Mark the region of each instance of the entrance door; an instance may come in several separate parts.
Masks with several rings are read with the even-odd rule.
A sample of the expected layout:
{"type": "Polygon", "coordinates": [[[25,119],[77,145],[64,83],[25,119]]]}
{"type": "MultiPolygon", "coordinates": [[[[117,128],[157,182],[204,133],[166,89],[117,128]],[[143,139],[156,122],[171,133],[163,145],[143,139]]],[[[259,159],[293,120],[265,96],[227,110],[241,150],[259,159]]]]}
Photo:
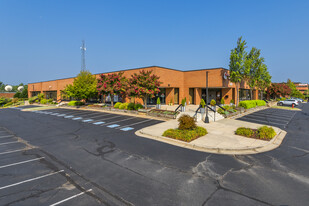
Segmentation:
{"type": "Polygon", "coordinates": [[[189,100],[190,104],[195,104],[194,99],[194,88],[189,88],[189,100]]]}
{"type": "Polygon", "coordinates": [[[179,104],[179,88],[174,88],[174,104],[179,104]]]}

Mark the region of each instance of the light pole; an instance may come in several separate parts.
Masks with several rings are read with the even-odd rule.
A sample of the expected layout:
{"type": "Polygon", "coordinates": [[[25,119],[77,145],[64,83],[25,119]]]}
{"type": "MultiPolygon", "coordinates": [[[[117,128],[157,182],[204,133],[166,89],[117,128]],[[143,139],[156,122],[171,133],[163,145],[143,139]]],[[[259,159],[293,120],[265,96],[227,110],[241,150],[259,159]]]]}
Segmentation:
{"type": "Polygon", "coordinates": [[[205,123],[209,123],[208,110],[208,71],[206,71],[206,110],[205,123]]]}

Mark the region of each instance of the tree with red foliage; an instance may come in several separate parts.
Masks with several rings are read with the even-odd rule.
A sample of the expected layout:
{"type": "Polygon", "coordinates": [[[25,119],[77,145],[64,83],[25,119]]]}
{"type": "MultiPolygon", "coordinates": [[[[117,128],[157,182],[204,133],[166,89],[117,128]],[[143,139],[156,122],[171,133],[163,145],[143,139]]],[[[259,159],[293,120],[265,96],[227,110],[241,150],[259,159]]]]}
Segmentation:
{"type": "Polygon", "coordinates": [[[129,82],[127,92],[128,96],[133,97],[139,97],[143,99],[145,108],[147,108],[147,98],[149,97],[153,97],[160,92],[159,85],[160,87],[161,82],[159,81],[159,77],[153,74],[151,70],[149,71],[142,70],[139,74],[134,73],[129,80],[129,82]]]}
{"type": "Polygon", "coordinates": [[[292,91],[287,84],[283,83],[272,83],[270,87],[267,88],[267,94],[268,94],[272,97],[276,98],[279,97],[286,97],[286,96],[291,94],[292,91]]]}
{"type": "Polygon", "coordinates": [[[105,74],[101,74],[99,79],[98,80],[97,89],[100,95],[106,95],[110,94],[111,100],[111,106],[113,106],[114,100],[114,95],[123,95],[126,93],[127,85],[127,80],[124,76],[123,78],[123,72],[118,72],[120,73],[105,74]]]}

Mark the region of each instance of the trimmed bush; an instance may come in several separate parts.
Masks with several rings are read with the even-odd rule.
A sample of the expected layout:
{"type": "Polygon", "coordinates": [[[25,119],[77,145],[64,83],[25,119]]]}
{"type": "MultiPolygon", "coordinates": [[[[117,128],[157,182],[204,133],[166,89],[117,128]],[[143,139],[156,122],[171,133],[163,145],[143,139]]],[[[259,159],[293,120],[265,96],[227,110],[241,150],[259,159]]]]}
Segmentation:
{"type": "Polygon", "coordinates": [[[216,102],[213,98],[210,103],[211,106],[215,106],[216,104],[216,102]]]}
{"type": "Polygon", "coordinates": [[[239,103],[239,107],[242,107],[246,109],[255,108],[257,106],[265,106],[266,104],[267,103],[263,100],[244,100],[246,101],[242,101],[239,103]]]}
{"type": "Polygon", "coordinates": [[[138,103],[139,104],[135,104],[134,106],[134,110],[142,109],[143,107],[143,105],[138,103]]]}
{"type": "Polygon", "coordinates": [[[207,134],[207,130],[205,128],[201,127],[197,127],[191,130],[186,130],[174,129],[170,129],[166,130],[163,134],[163,136],[172,138],[189,142],[199,137],[203,136],[207,134]]]}
{"type": "Polygon", "coordinates": [[[224,99],[222,98],[220,102],[223,106],[225,103],[224,99]]]}
{"type": "Polygon", "coordinates": [[[119,109],[127,109],[128,107],[128,103],[123,103],[119,105],[119,109]]]}
{"type": "Polygon", "coordinates": [[[204,108],[206,104],[204,100],[205,99],[201,99],[200,104],[202,107],[203,108],[204,108]]]}
{"type": "Polygon", "coordinates": [[[233,99],[230,101],[230,104],[234,104],[235,103],[233,99]]]}
{"type": "Polygon", "coordinates": [[[68,106],[79,106],[84,105],[84,103],[79,101],[70,101],[68,104],[68,106]]]}
{"type": "Polygon", "coordinates": [[[121,102],[117,102],[114,106],[114,108],[119,108],[119,107],[122,103],[121,102]]]}
{"type": "Polygon", "coordinates": [[[271,139],[276,136],[276,133],[272,127],[262,126],[264,127],[260,127],[258,130],[258,135],[260,139],[267,139],[267,140],[271,139]]]}
{"type": "Polygon", "coordinates": [[[196,124],[194,118],[188,115],[182,115],[178,120],[179,124],[178,129],[183,130],[191,130],[196,128],[196,124]]]}
{"type": "Polygon", "coordinates": [[[11,99],[6,98],[2,97],[4,98],[0,98],[0,106],[3,105],[8,104],[6,103],[11,102],[11,99]]]}
{"type": "Polygon", "coordinates": [[[134,108],[135,104],[133,103],[129,103],[127,107],[128,110],[134,110],[134,108]]]}
{"type": "Polygon", "coordinates": [[[46,99],[41,99],[40,103],[43,104],[47,104],[48,100],[46,99]]]}
{"type": "Polygon", "coordinates": [[[254,131],[252,129],[243,127],[241,127],[237,129],[235,133],[238,135],[246,136],[247,137],[251,137],[254,133],[254,131]]]}
{"type": "Polygon", "coordinates": [[[37,101],[35,100],[38,100],[38,97],[36,96],[29,98],[29,100],[28,100],[30,104],[32,104],[37,101]]]}
{"type": "Polygon", "coordinates": [[[160,105],[161,104],[160,99],[158,96],[157,101],[157,105],[160,105]]]}

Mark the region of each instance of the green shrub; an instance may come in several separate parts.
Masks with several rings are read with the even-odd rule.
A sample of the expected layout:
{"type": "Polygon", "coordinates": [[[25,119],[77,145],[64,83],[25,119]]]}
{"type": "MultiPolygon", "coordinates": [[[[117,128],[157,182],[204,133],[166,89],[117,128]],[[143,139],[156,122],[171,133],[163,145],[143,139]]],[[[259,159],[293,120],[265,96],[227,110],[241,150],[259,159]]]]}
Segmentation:
{"type": "Polygon", "coordinates": [[[119,105],[119,109],[127,109],[128,107],[128,103],[123,103],[119,105]]]}
{"type": "Polygon", "coordinates": [[[143,105],[138,103],[139,104],[135,104],[134,106],[134,110],[142,109],[143,107],[143,105]]]}
{"type": "Polygon", "coordinates": [[[40,103],[43,104],[47,104],[48,100],[46,99],[41,99],[40,103]]]}
{"type": "Polygon", "coordinates": [[[183,130],[191,130],[196,128],[196,124],[194,118],[188,115],[182,115],[178,120],[179,124],[178,129],[183,130]]]}
{"type": "Polygon", "coordinates": [[[185,106],[186,100],[184,99],[182,99],[182,104],[181,102],[182,106],[185,106]]]}
{"type": "Polygon", "coordinates": [[[242,108],[248,109],[253,108],[257,106],[265,106],[266,104],[267,103],[263,100],[244,100],[246,101],[242,101],[239,103],[239,107],[244,107],[242,108]]]}
{"type": "Polygon", "coordinates": [[[207,130],[205,128],[201,127],[196,127],[195,129],[189,130],[171,129],[166,130],[163,134],[163,136],[172,138],[189,142],[199,137],[203,136],[207,134],[207,130]]]}
{"type": "Polygon", "coordinates": [[[119,107],[122,103],[121,102],[117,102],[114,106],[114,108],[119,108],[119,107]]]}
{"type": "Polygon", "coordinates": [[[234,104],[235,103],[233,99],[230,101],[230,104],[234,104]]]}
{"type": "Polygon", "coordinates": [[[128,110],[134,110],[134,108],[135,104],[133,103],[129,103],[127,107],[128,110]]]}
{"type": "Polygon", "coordinates": [[[216,102],[213,98],[210,103],[210,105],[215,106],[216,104],[216,102]]]}
{"type": "Polygon", "coordinates": [[[201,98],[200,105],[204,108],[206,104],[203,98],[202,100],[201,98]]]}
{"type": "Polygon", "coordinates": [[[53,99],[49,99],[46,101],[50,104],[54,103],[53,102],[53,99]]]}
{"type": "Polygon", "coordinates": [[[3,97],[1,98],[0,99],[0,105],[3,105],[9,102],[9,99],[3,97]]]}
{"type": "Polygon", "coordinates": [[[30,100],[28,100],[30,104],[32,104],[37,101],[35,100],[38,100],[38,96],[34,96],[30,98],[28,99],[30,100]]]}
{"type": "Polygon", "coordinates": [[[37,95],[38,99],[40,100],[44,99],[44,93],[41,93],[37,95]]]}
{"type": "Polygon", "coordinates": [[[276,136],[276,133],[272,127],[262,126],[264,127],[260,127],[258,130],[258,135],[260,139],[267,139],[267,140],[271,139],[276,136]]]}
{"type": "Polygon", "coordinates": [[[238,135],[246,136],[247,137],[251,137],[254,133],[254,131],[252,129],[243,127],[241,127],[237,129],[235,133],[238,135]]]}
{"type": "Polygon", "coordinates": [[[70,101],[68,104],[68,106],[79,106],[84,105],[84,103],[79,101],[70,101]]]}
{"type": "Polygon", "coordinates": [[[160,105],[161,104],[160,99],[158,96],[157,101],[157,105],[160,105]]]}
{"type": "Polygon", "coordinates": [[[223,106],[225,103],[224,99],[222,98],[220,102],[223,106]]]}

